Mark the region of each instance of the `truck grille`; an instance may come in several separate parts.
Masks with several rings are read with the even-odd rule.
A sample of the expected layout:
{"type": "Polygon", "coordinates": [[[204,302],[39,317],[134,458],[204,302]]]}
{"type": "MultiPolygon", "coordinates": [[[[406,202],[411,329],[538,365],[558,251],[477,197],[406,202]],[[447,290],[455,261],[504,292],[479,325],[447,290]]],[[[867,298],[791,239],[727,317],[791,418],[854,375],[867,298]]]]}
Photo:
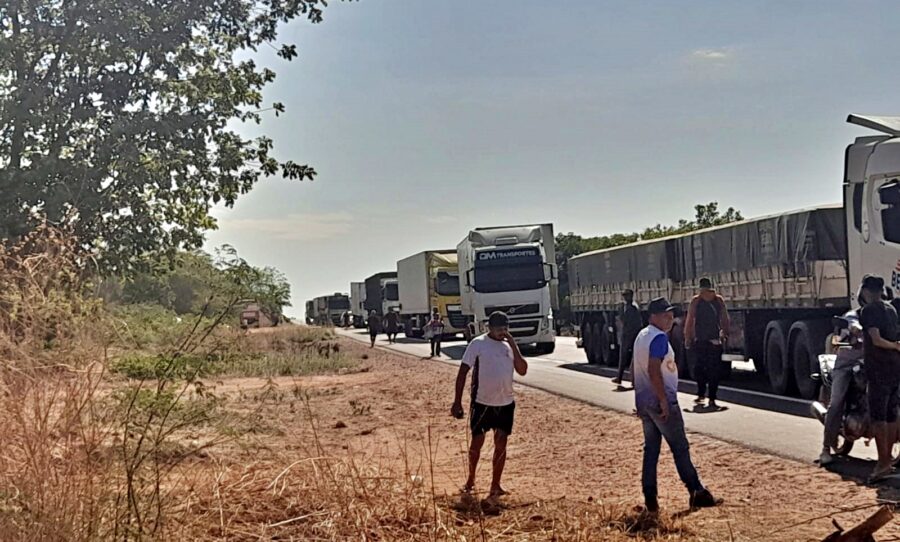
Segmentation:
{"type": "Polygon", "coordinates": [[[540,321],[530,320],[525,320],[519,321],[511,320],[509,324],[509,332],[514,337],[523,337],[536,335],[540,321]]]}
{"type": "Polygon", "coordinates": [[[468,322],[468,316],[463,315],[461,311],[448,311],[448,320],[451,326],[455,328],[460,329],[465,328],[468,322]]]}
{"type": "Polygon", "coordinates": [[[499,306],[486,307],[485,311],[485,315],[488,316],[494,312],[499,311],[506,313],[508,316],[527,315],[535,314],[540,312],[540,305],[536,303],[531,304],[499,306]]]}

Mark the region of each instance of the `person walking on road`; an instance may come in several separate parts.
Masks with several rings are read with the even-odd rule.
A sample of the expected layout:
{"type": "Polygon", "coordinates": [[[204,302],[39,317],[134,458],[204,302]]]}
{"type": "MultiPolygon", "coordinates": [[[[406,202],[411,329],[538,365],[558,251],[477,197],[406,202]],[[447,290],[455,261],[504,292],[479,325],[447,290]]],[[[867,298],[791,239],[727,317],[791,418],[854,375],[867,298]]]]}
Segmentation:
{"type": "Polygon", "coordinates": [[[371,345],[370,347],[374,347],[376,340],[378,334],[381,333],[382,322],[380,317],[375,310],[370,311],[367,323],[371,345]]]}
{"type": "Polygon", "coordinates": [[[455,396],[451,411],[453,418],[462,419],[464,415],[462,398],[468,372],[472,369],[472,397],[470,407],[470,426],[472,438],[469,450],[469,472],[464,491],[470,492],[474,489],[476,470],[487,431],[494,430],[494,450],[492,466],[492,479],[489,496],[495,499],[506,493],[501,486],[501,479],[506,460],[507,441],[512,430],[516,405],[513,394],[513,372],[523,376],[529,367],[509,331],[509,321],[506,314],[498,311],[491,314],[488,321],[489,332],[473,339],[467,347],[460,364],[455,386],[455,396]]]}
{"type": "Polygon", "coordinates": [[[674,457],[675,465],[680,478],[689,491],[689,504],[691,508],[712,507],[721,504],[701,482],[691,458],[682,415],[677,399],[678,371],[673,350],[667,336],[673,325],[675,308],[664,298],[658,298],[651,301],[648,306],[650,324],[638,333],[634,348],[634,380],[636,408],[643,425],[644,443],[642,478],[642,487],[647,510],[654,514],[658,513],[657,466],[664,437],[674,457]]]}
{"type": "Polygon", "coordinates": [[[695,403],[702,404],[706,401],[707,388],[709,395],[709,409],[718,410],[717,395],[722,370],[721,360],[730,327],[730,320],[724,299],[717,293],[710,278],[701,278],[699,282],[699,292],[691,301],[684,324],[685,348],[693,352],[695,363],[695,379],[699,390],[695,403]]]}
{"type": "Polygon", "coordinates": [[[634,301],[634,293],[632,289],[627,289],[622,292],[623,305],[619,312],[619,316],[621,327],[618,374],[611,382],[621,385],[623,381],[624,375],[626,368],[630,368],[633,361],[634,341],[643,326],[643,321],[639,307],[634,301]]]}
{"type": "Polygon", "coordinates": [[[384,323],[385,333],[387,334],[389,343],[396,343],[396,337],[399,331],[399,314],[392,307],[384,317],[384,323]]]}
{"type": "Polygon", "coordinates": [[[440,356],[441,352],[441,342],[444,330],[445,327],[438,309],[434,308],[432,312],[431,319],[426,325],[425,333],[430,342],[431,352],[430,357],[440,356]]]}
{"type": "Polygon", "coordinates": [[[879,481],[892,474],[892,448],[898,437],[897,418],[898,396],[897,390],[900,385],[900,343],[898,343],[898,314],[892,305],[882,299],[884,288],[884,280],[877,276],[868,275],[863,278],[862,293],[866,303],[860,312],[860,323],[864,331],[864,359],[867,381],[867,394],[869,413],[875,437],[878,459],[870,478],[871,483],[879,481]]]}

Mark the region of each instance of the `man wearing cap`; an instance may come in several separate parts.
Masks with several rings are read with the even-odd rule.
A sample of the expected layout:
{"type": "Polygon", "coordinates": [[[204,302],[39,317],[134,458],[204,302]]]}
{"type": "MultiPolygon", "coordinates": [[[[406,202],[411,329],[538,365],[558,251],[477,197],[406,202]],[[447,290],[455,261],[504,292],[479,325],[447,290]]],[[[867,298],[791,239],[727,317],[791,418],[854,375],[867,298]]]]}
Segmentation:
{"type": "Polygon", "coordinates": [[[611,381],[616,384],[621,384],[623,380],[625,370],[632,364],[634,341],[643,326],[643,322],[640,309],[634,301],[634,293],[632,289],[627,289],[622,292],[623,304],[622,308],[619,313],[619,317],[621,325],[621,333],[619,342],[620,348],[620,357],[617,377],[611,381]]]}
{"type": "Polygon", "coordinates": [[[896,310],[887,302],[882,299],[884,288],[884,280],[879,276],[867,275],[863,278],[861,294],[866,303],[859,313],[859,319],[864,332],[864,358],[867,381],[867,394],[869,413],[876,442],[878,460],[870,478],[873,483],[891,474],[892,470],[892,462],[891,453],[893,445],[897,440],[897,409],[898,403],[897,390],[900,385],[900,343],[898,343],[898,316],[896,310]]]}
{"type": "Polygon", "coordinates": [[[699,293],[692,299],[685,319],[684,328],[685,347],[693,352],[695,363],[695,378],[698,389],[696,403],[701,404],[705,401],[708,385],[709,397],[709,408],[717,409],[716,399],[721,375],[721,360],[730,324],[727,308],[724,300],[715,290],[711,279],[703,277],[699,282],[699,293]]]}
{"type": "Polygon", "coordinates": [[[468,492],[474,489],[475,476],[482,446],[488,431],[494,430],[494,451],[490,497],[496,498],[506,493],[501,486],[501,478],[506,459],[507,441],[513,426],[515,407],[513,392],[513,371],[524,377],[528,367],[508,329],[509,323],[507,315],[500,311],[490,314],[488,321],[488,333],[474,338],[467,347],[462,359],[456,381],[454,402],[451,408],[451,415],[460,420],[463,416],[462,397],[468,372],[473,368],[470,428],[473,435],[469,451],[469,476],[463,489],[468,492]]]}
{"type": "Polygon", "coordinates": [[[650,324],[639,332],[634,345],[634,381],[636,409],[642,421],[644,436],[644,447],[642,477],[642,487],[647,511],[657,513],[659,509],[657,487],[657,466],[663,437],[672,452],[679,477],[688,489],[690,508],[711,507],[721,503],[704,487],[692,462],[682,416],[677,399],[678,371],[673,350],[666,334],[671,330],[674,319],[673,308],[665,298],[656,298],[648,306],[650,324]]]}

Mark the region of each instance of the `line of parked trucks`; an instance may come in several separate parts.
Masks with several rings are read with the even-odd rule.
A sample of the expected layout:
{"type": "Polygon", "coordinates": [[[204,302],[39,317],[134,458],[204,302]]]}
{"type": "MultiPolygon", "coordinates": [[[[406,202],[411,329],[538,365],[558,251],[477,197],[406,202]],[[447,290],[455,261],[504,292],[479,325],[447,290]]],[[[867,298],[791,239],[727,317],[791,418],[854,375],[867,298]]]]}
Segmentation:
{"type": "MultiPolygon", "coordinates": [[[[757,371],[767,377],[772,392],[814,398],[819,390],[819,357],[832,330],[831,318],[856,306],[856,288],[865,274],[881,275],[900,294],[900,117],[867,117],[851,115],[847,122],[880,132],[873,136],[859,137],[846,148],[843,181],[844,204],[818,207],[747,220],[685,234],[581,254],[568,260],[570,302],[586,357],[590,363],[615,363],[618,358],[619,312],[622,290],[632,289],[641,305],[660,295],[685,309],[701,276],[712,278],[728,303],[732,322],[723,363],[751,359],[757,371]]],[[[552,312],[557,308],[557,272],[552,224],[472,229],[455,250],[424,251],[398,262],[396,271],[379,274],[351,286],[351,295],[341,305],[353,306],[354,323],[363,327],[368,310],[383,314],[396,306],[408,336],[421,336],[422,325],[433,307],[440,310],[450,333],[462,333],[468,338],[483,331],[487,316],[496,309],[509,313],[511,332],[519,343],[535,345],[540,352],[553,352],[555,337],[552,312]]],[[[679,317],[671,337],[683,376],[692,376],[692,362],[684,350],[679,317]]],[[[324,315],[319,297],[314,302],[313,321],[333,321],[334,312],[324,315]]]]}

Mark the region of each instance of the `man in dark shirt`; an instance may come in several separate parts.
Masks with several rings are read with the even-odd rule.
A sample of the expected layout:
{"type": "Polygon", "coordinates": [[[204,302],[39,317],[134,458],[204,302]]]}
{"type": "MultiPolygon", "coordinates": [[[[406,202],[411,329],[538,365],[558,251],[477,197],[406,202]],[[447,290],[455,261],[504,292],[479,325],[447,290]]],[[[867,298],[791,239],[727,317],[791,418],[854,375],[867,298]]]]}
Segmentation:
{"type": "Polygon", "coordinates": [[[632,289],[627,289],[622,292],[623,305],[619,312],[619,317],[621,325],[621,334],[619,338],[620,354],[618,373],[617,377],[611,381],[617,384],[621,384],[623,380],[625,369],[631,366],[633,357],[635,339],[643,326],[643,320],[639,307],[634,301],[634,293],[632,289]]]}
{"type": "Polygon", "coordinates": [[[685,347],[693,351],[695,362],[695,377],[698,388],[697,404],[701,404],[706,400],[707,385],[709,392],[709,409],[717,410],[717,393],[722,370],[721,360],[730,324],[727,308],[724,299],[718,295],[710,278],[701,278],[699,282],[699,292],[691,301],[685,321],[684,329],[685,347]]]}
{"type": "Polygon", "coordinates": [[[868,385],[867,396],[870,416],[878,454],[878,461],[869,479],[874,482],[892,473],[892,461],[891,454],[893,445],[897,440],[897,411],[898,402],[897,391],[900,384],[900,343],[898,343],[897,312],[891,305],[882,299],[884,288],[884,281],[881,277],[866,275],[862,283],[862,295],[867,303],[860,312],[860,322],[864,331],[864,359],[868,385]]]}

